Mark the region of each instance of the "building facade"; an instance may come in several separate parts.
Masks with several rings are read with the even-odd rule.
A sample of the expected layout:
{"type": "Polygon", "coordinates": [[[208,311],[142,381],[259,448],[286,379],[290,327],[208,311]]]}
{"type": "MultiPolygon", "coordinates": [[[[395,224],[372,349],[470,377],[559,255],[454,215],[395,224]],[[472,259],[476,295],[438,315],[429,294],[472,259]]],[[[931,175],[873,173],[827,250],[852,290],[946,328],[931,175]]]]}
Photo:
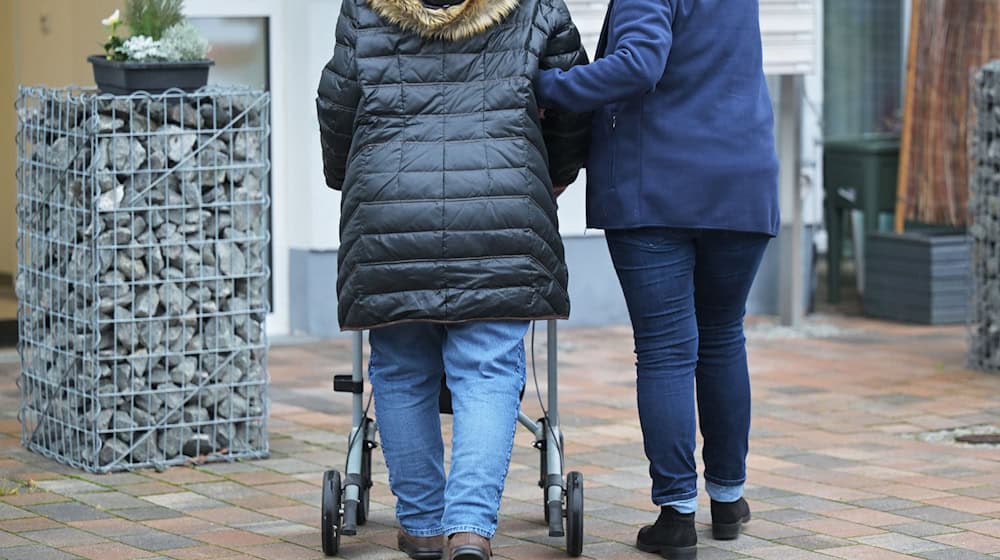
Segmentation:
{"type": "MultiPolygon", "coordinates": [[[[339,10],[339,0],[187,0],[186,8],[193,22],[204,31],[213,45],[212,82],[243,83],[272,92],[272,310],[268,330],[275,335],[298,334],[329,336],[336,335],[336,252],[339,245],[339,194],[324,188],[314,101],[319,72],[334,50],[334,26],[339,10]]],[[[2,36],[13,43],[8,59],[0,61],[0,106],[12,107],[16,83],[59,85],[92,83],[85,59],[103,41],[100,20],[122,3],[114,0],[6,0],[0,16],[2,36]]],[[[798,93],[781,100],[781,92],[809,92],[808,81],[803,91],[801,76],[817,77],[821,23],[817,0],[760,0],[766,69],[772,80],[777,112],[791,148],[781,155],[787,169],[785,217],[792,216],[801,163],[820,159],[808,149],[814,145],[802,120],[808,109],[802,109],[798,93]],[[787,79],[795,79],[796,88],[785,88],[787,79]]],[[[585,229],[583,178],[561,198],[560,218],[570,267],[574,325],[595,325],[627,322],[627,312],[600,232],[585,229]]],[[[0,115],[0,214],[0,283],[16,271],[13,158],[13,113],[7,110],[0,115]]],[[[594,51],[607,5],[605,1],[567,0],[590,54],[594,51]]],[[[757,311],[771,312],[782,288],[770,277],[757,288],[757,311]]],[[[781,268],[776,256],[772,268],[781,268]]]]}

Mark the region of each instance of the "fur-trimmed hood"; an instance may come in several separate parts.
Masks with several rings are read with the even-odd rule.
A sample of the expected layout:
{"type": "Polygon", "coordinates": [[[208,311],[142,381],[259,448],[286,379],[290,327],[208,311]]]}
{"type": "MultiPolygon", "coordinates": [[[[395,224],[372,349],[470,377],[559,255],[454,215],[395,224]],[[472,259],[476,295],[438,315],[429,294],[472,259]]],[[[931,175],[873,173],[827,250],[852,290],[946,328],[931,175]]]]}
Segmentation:
{"type": "Polygon", "coordinates": [[[439,39],[454,41],[465,39],[481,33],[502,20],[518,7],[520,0],[466,0],[462,3],[445,8],[437,8],[429,7],[420,0],[367,0],[373,10],[388,21],[406,30],[414,32],[425,38],[439,39]]]}

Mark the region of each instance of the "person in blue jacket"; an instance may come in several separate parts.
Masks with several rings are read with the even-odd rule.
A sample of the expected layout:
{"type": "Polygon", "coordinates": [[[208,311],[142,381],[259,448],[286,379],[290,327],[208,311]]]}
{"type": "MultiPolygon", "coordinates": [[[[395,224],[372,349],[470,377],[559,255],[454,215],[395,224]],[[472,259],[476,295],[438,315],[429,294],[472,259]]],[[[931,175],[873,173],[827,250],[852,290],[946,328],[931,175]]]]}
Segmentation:
{"type": "Polygon", "coordinates": [[[750,388],[743,324],[748,293],[769,240],[779,232],[778,165],[774,142],[774,115],[763,69],[758,0],[611,0],[594,63],[565,70],[545,70],[537,77],[536,94],[542,107],[581,112],[594,111],[588,170],[587,210],[589,226],[606,230],[607,243],[627,302],[634,331],[639,412],[652,481],[652,500],[662,510],[655,524],[639,531],[637,547],[675,559],[695,558],[697,538],[693,521],[697,504],[696,439],[696,401],[704,440],[703,459],[715,539],[736,539],[751,513],[743,495],[750,416],[750,388]]]}

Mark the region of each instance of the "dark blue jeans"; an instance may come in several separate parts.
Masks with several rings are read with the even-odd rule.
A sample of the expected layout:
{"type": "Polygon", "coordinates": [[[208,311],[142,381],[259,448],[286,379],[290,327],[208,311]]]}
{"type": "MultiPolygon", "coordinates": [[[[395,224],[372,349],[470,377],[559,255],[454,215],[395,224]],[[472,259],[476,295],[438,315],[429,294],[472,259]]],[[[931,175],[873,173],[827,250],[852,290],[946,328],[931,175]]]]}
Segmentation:
{"type": "Polygon", "coordinates": [[[731,502],[742,496],[749,433],[751,398],[743,324],[748,294],[770,238],[766,235],[724,231],[664,228],[607,231],[607,242],[627,303],[633,325],[637,363],[637,389],[639,413],[652,480],[652,500],[657,506],[673,506],[684,514],[697,508],[696,435],[695,397],[704,442],[703,457],[707,490],[714,500],[731,502]]]}

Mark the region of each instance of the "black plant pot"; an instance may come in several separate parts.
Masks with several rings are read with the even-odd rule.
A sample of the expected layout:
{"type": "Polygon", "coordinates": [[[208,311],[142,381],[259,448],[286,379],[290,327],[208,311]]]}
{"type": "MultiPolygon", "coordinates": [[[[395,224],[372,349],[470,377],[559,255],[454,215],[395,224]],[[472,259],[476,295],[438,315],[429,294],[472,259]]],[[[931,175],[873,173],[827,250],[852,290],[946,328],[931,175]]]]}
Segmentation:
{"type": "Polygon", "coordinates": [[[906,322],[932,325],[965,323],[969,317],[972,277],[971,242],[965,232],[945,231],[931,229],[924,231],[909,231],[903,234],[887,233],[872,233],[867,237],[865,252],[865,288],[863,298],[865,314],[871,317],[906,322]]]}
{"type": "Polygon", "coordinates": [[[87,60],[93,65],[95,82],[102,93],[125,95],[140,91],[152,93],[161,93],[169,89],[178,89],[189,92],[193,92],[207,84],[210,67],[214,65],[214,61],[209,60],[185,62],[157,62],[143,63],[116,61],[111,61],[102,55],[90,55],[87,60]]]}

